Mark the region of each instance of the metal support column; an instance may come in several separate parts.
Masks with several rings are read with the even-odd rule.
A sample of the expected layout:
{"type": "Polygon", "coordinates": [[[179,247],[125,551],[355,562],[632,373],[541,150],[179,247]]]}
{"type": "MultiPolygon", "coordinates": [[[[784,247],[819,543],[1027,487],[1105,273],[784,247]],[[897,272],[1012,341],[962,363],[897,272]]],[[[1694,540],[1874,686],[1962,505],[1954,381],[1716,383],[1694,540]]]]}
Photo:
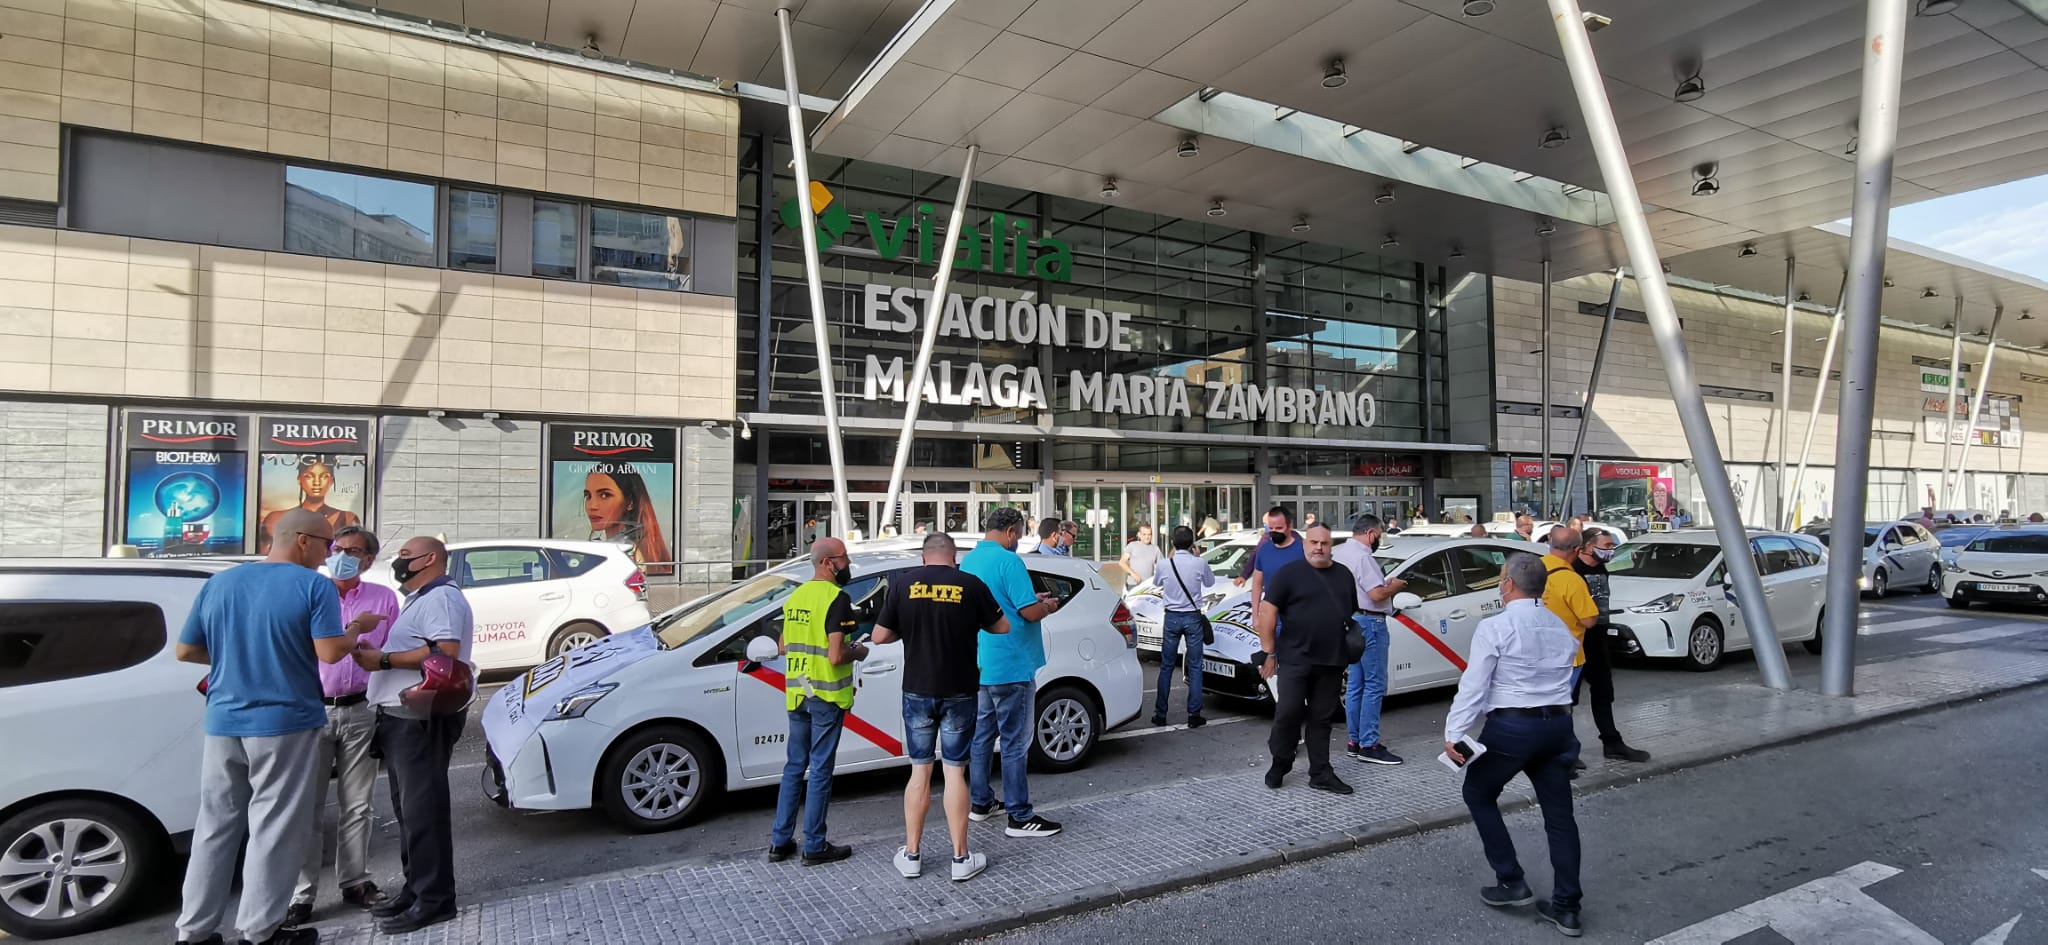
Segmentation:
{"type": "Polygon", "coordinates": [[[1870,442],[1873,421],[1883,279],[1905,39],[1907,0],[1868,0],[1865,35],[1862,42],[1862,81],[1846,312],[1844,366],[1839,400],[1829,565],[1822,637],[1822,693],[1841,696],[1852,695],[1867,503],[1870,442]]]}
{"type": "MultiPolygon", "coordinates": [[[[1948,498],[1948,507],[1959,508],[1968,502],[1967,490],[1961,490],[1961,483],[1965,475],[1971,447],[1977,438],[1976,426],[1988,389],[1991,370],[1999,342],[1998,333],[2003,311],[2002,306],[1995,308],[1982,370],[1977,383],[1968,416],[1963,445],[1954,471],[1957,485],[1951,488],[1948,498]],[[1963,501],[1958,501],[1958,492],[1962,493],[1963,501]]],[[[1999,509],[1986,509],[1990,516],[1996,516],[1999,509]]],[[[1952,416],[1948,425],[1954,425],[1952,416]]]]}
{"type": "Polygon", "coordinates": [[[1936,506],[1956,507],[1950,500],[1953,492],[1951,465],[1954,440],[1953,424],[1959,394],[1962,353],[1963,322],[1962,318],[1964,299],[1959,291],[1955,300],[1955,309],[1951,324],[1952,344],[1948,389],[1945,401],[1943,423],[1944,437],[1941,473],[1939,478],[1940,494],[1932,500],[1936,506]]]}
{"type": "Polygon", "coordinates": [[[1701,392],[1694,375],[1682,331],[1633,176],[1577,0],[1547,0],[1586,125],[1587,137],[1593,146],[1644,305],[1694,463],[1706,497],[1731,583],[1754,645],[1756,660],[1765,684],[1776,689],[1791,689],[1791,680],[1759,576],[1740,513],[1701,392]]]}
{"type": "Polygon", "coordinates": [[[900,430],[885,499],[888,520],[902,519],[901,533],[907,535],[914,532],[908,520],[909,503],[901,493],[907,462],[910,456],[916,423],[932,356],[946,304],[952,271],[978,157],[978,145],[969,145],[941,248],[930,296],[926,308],[922,336],[907,391],[904,419],[900,430]]]}
{"type": "Polygon", "coordinates": [[[1566,472],[1566,497],[1560,512],[1560,519],[1568,519],[1576,511],[1574,502],[1579,494],[1572,489],[1581,468],[1587,431],[1593,415],[1592,410],[1602,374],[1606,355],[1621,296],[1625,269],[1617,268],[1614,272],[1614,279],[1588,382],[1572,451],[1566,472]]]}
{"type": "MultiPolygon", "coordinates": [[[[799,241],[803,249],[821,395],[826,426],[825,434],[833,478],[834,535],[843,538],[851,534],[852,521],[833,367],[823,295],[821,266],[817,241],[807,232],[799,241]]],[[[814,226],[815,214],[811,190],[812,184],[808,164],[808,141],[803,121],[788,9],[777,9],[778,26],[799,213],[807,228],[814,226]]],[[[772,173],[772,166],[764,166],[763,173],[772,173]]],[[[769,208],[761,207],[764,216],[769,208]]]]}
{"type": "Polygon", "coordinates": [[[1551,520],[1553,481],[1551,470],[1552,452],[1551,428],[1552,378],[1552,284],[1551,263],[1547,256],[1542,262],[1541,315],[1540,409],[1542,466],[1541,493],[1536,517],[1540,520],[1551,520]]]}
{"type": "Polygon", "coordinates": [[[1773,521],[1783,521],[1790,506],[1787,477],[1789,434],[1789,416],[1792,382],[1796,302],[1795,293],[1796,260],[1788,255],[1786,261],[1781,382],[1777,421],[1778,433],[1778,464],[1776,482],[1777,504],[1773,521]]]}
{"type": "Polygon", "coordinates": [[[1799,505],[1818,420],[1830,376],[1843,322],[1843,302],[1846,298],[1848,277],[1845,272],[1838,296],[1824,350],[1824,356],[1817,376],[1810,410],[1805,430],[1800,461],[1792,483],[1793,504],[1788,507],[1787,517],[1782,523],[1787,531],[1799,527],[1799,523],[1792,520],[1800,510],[1799,505]]]}

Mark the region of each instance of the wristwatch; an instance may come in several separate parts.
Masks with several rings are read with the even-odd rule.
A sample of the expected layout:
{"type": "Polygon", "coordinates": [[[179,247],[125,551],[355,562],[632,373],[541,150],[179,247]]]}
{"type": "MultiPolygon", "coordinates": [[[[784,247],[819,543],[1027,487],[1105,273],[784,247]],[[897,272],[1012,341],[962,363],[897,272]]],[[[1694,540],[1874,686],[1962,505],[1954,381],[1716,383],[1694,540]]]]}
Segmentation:
{"type": "Polygon", "coordinates": [[[379,665],[380,670],[388,671],[392,669],[391,659],[389,653],[380,654],[379,665]]]}

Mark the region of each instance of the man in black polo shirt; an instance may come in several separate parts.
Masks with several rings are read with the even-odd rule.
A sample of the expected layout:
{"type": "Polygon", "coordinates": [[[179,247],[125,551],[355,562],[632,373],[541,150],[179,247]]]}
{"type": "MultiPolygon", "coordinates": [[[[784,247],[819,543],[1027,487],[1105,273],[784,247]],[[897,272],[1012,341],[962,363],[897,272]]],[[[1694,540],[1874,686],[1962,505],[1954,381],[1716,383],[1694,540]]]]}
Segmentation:
{"type": "Polygon", "coordinates": [[[944,762],[944,807],[952,842],[951,880],[962,883],[985,870],[986,856],[967,850],[970,799],[967,772],[976,716],[979,685],[978,632],[1006,634],[1011,626],[985,583],[956,567],[957,549],[950,535],[933,532],[922,543],[922,566],[891,576],[891,589],[873,628],[872,641],[880,645],[903,639],[905,668],[903,676],[904,750],[913,767],[905,795],[906,843],[895,856],[895,864],[905,879],[921,876],[920,841],[930,802],[930,774],[935,755],[944,762]]]}
{"type": "Polygon", "coordinates": [[[1265,581],[1254,623],[1266,656],[1260,672],[1267,678],[1279,677],[1276,712],[1268,742],[1273,761],[1264,781],[1269,788],[1278,789],[1294,761],[1296,741],[1305,735],[1310,765],[1310,787],[1338,794],[1351,794],[1353,789],[1336,776],[1329,762],[1329,742],[1333,718],[1337,713],[1347,656],[1343,637],[1359,604],[1353,572],[1332,559],[1333,540],[1329,527],[1317,523],[1302,534],[1304,558],[1281,568],[1265,581]]]}

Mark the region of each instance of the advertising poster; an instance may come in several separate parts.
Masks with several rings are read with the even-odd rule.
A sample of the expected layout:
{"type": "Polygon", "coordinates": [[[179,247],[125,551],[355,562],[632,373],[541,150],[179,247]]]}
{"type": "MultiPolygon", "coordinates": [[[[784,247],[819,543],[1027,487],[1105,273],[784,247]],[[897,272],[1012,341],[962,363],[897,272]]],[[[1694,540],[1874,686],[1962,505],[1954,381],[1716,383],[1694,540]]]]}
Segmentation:
{"type": "Polygon", "coordinates": [[[669,574],[678,555],[673,545],[679,434],[674,427],[621,427],[557,424],[549,426],[548,441],[550,537],[561,539],[606,541],[630,547],[633,559],[649,574],[669,574]]]}
{"type": "Polygon", "coordinates": [[[135,412],[126,415],[126,491],[122,521],[123,542],[136,546],[143,557],[241,554],[247,552],[247,470],[249,417],[234,415],[135,412]]]}
{"type": "Polygon", "coordinates": [[[257,554],[268,554],[274,523],[289,510],[301,508],[321,514],[333,528],[364,525],[367,510],[369,422],[364,420],[308,417],[264,417],[260,419],[259,443],[257,554]]]}

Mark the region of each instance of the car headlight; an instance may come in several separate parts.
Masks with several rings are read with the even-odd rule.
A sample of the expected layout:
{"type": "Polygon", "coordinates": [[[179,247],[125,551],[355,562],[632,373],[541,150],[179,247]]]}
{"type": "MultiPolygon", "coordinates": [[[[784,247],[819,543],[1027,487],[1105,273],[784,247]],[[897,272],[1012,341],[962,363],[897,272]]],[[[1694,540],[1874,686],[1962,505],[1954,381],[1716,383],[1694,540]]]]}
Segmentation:
{"type": "Polygon", "coordinates": [[[601,683],[584,688],[568,695],[557,701],[543,721],[581,718],[594,705],[617,688],[618,683],[601,683]]]}
{"type": "Polygon", "coordinates": [[[1629,608],[1629,612],[1651,614],[1672,612],[1678,610],[1683,604],[1685,595],[1678,593],[1671,593],[1629,608]]]}

